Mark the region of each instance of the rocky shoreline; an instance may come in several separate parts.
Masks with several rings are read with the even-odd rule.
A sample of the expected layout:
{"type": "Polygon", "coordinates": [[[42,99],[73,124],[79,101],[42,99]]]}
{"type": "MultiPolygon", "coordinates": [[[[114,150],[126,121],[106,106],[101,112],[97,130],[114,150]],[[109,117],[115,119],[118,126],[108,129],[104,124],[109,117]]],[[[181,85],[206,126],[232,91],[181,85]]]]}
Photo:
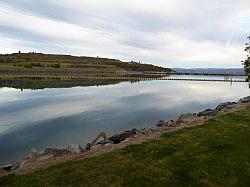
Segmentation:
{"type": "Polygon", "coordinates": [[[250,104],[250,96],[238,100],[238,102],[228,102],[219,104],[215,109],[207,109],[198,113],[187,113],[182,115],[174,120],[165,121],[161,120],[155,125],[147,128],[141,129],[134,129],[130,130],[108,137],[105,132],[101,132],[92,142],[87,144],[84,148],[78,144],[74,144],[70,145],[66,148],[62,149],[54,148],[47,148],[42,151],[32,149],[30,154],[26,158],[21,161],[15,161],[5,165],[0,165],[0,176],[15,172],[16,173],[24,173],[49,166],[58,163],[69,160],[76,160],[91,156],[93,156],[132,144],[136,144],[152,139],[159,137],[160,135],[169,131],[174,131],[183,128],[201,124],[208,119],[212,117],[218,116],[230,112],[235,111],[250,104]]]}

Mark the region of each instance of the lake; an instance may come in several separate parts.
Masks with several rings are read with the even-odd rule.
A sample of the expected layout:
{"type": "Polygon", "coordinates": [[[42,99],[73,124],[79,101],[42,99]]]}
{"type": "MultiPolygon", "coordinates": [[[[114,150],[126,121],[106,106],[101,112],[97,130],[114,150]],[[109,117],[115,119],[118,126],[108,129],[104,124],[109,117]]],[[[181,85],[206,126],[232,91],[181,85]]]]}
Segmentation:
{"type": "MultiPolygon", "coordinates": [[[[0,88],[0,164],[15,160],[19,160],[27,156],[32,148],[38,149],[43,149],[47,147],[66,147],[70,144],[78,143],[84,147],[87,143],[92,141],[99,133],[103,131],[110,135],[126,130],[134,128],[138,129],[150,126],[155,124],[160,120],[167,120],[174,119],[180,115],[187,112],[197,112],[209,108],[215,108],[220,102],[237,101],[241,98],[249,95],[250,91],[248,83],[212,82],[165,81],[163,80],[153,80],[155,81],[135,82],[117,82],[110,85],[94,86],[77,86],[66,88],[48,88],[35,90],[27,89],[19,89],[8,87],[4,87],[0,88]]],[[[234,79],[244,79],[244,77],[238,77],[234,79]]],[[[218,77],[224,79],[224,77],[218,77]]]]}

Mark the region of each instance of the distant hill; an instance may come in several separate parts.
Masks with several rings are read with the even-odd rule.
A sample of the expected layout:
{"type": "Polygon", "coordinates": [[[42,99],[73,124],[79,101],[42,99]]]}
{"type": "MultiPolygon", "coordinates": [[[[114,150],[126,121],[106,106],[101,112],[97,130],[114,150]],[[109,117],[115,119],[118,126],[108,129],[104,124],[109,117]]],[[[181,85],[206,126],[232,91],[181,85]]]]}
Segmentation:
{"type": "Polygon", "coordinates": [[[182,68],[172,68],[175,72],[180,73],[191,73],[208,74],[222,74],[239,75],[245,75],[245,72],[243,68],[192,68],[188,69],[182,68]]]}
{"type": "Polygon", "coordinates": [[[157,66],[150,64],[146,64],[130,61],[132,62],[123,62],[117,59],[102,58],[96,57],[75,56],[67,55],[48,54],[36,53],[30,52],[32,53],[16,53],[10,54],[0,55],[0,69],[4,69],[8,68],[13,69],[27,68],[44,69],[44,68],[51,69],[55,68],[68,69],[79,69],[103,71],[152,71],[169,72],[173,71],[169,68],[166,68],[157,66]]]}

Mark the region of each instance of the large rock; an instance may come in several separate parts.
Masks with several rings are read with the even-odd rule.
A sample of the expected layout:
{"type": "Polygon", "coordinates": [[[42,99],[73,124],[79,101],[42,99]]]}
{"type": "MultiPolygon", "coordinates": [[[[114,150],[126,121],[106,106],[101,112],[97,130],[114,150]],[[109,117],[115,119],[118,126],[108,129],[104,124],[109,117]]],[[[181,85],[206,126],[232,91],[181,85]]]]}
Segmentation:
{"type": "Polygon", "coordinates": [[[236,107],[237,105],[237,103],[233,102],[225,102],[227,103],[222,103],[217,106],[215,110],[219,111],[223,111],[231,109],[236,107]]]}
{"type": "Polygon", "coordinates": [[[60,157],[65,155],[69,153],[70,152],[66,149],[62,149],[52,148],[46,148],[44,152],[44,155],[53,155],[55,157],[60,157]]]}
{"type": "Polygon", "coordinates": [[[198,113],[197,116],[214,116],[218,115],[219,112],[217,110],[209,109],[205,109],[207,110],[198,113]]]}
{"type": "Polygon", "coordinates": [[[117,134],[109,138],[109,140],[113,141],[114,144],[117,144],[127,139],[128,138],[129,138],[137,134],[138,133],[140,132],[136,129],[132,129],[132,130],[121,132],[123,133],[117,134]]]}
{"type": "Polygon", "coordinates": [[[86,147],[85,148],[86,151],[90,151],[90,149],[92,145],[91,143],[87,143],[86,147]]]}
{"type": "Polygon", "coordinates": [[[241,101],[239,102],[246,103],[250,102],[250,96],[248,96],[239,100],[241,101]]]}
{"type": "Polygon", "coordinates": [[[134,127],[131,131],[132,135],[140,134],[140,131],[135,128],[134,127]]]}
{"type": "Polygon", "coordinates": [[[17,161],[14,161],[10,164],[12,165],[11,170],[16,170],[20,168],[21,164],[21,163],[17,161]]]}
{"type": "Polygon", "coordinates": [[[84,152],[83,148],[78,144],[72,144],[68,146],[68,151],[73,154],[80,154],[84,152]]]}
{"type": "Polygon", "coordinates": [[[158,127],[156,126],[152,126],[148,128],[147,129],[150,134],[153,133],[157,133],[161,131],[162,130],[158,127]]]}
{"type": "Polygon", "coordinates": [[[26,158],[20,161],[20,168],[23,168],[26,164],[30,162],[29,158],[26,158]]]}
{"type": "Polygon", "coordinates": [[[42,157],[42,155],[41,151],[37,150],[33,148],[33,150],[32,148],[30,154],[29,158],[33,161],[37,160],[41,155],[42,157]]]}
{"type": "Polygon", "coordinates": [[[12,163],[4,165],[0,165],[0,171],[9,171],[18,170],[16,169],[20,168],[20,162],[16,161],[13,161],[12,163]]]}
{"type": "Polygon", "coordinates": [[[96,138],[97,139],[93,140],[91,144],[93,145],[91,146],[95,145],[100,144],[104,141],[108,139],[107,134],[105,132],[101,132],[96,138]]]}
{"type": "Polygon", "coordinates": [[[103,147],[103,145],[101,144],[98,144],[91,146],[90,150],[92,151],[97,150],[103,147]]]}
{"type": "Polygon", "coordinates": [[[176,121],[172,120],[170,120],[164,125],[167,127],[174,127],[176,125],[176,121]]]}
{"type": "Polygon", "coordinates": [[[166,121],[168,122],[160,120],[157,124],[157,127],[174,127],[176,125],[176,121],[172,120],[166,121]]]}
{"type": "Polygon", "coordinates": [[[197,120],[197,117],[195,113],[188,113],[181,115],[177,120],[177,124],[182,123],[188,123],[193,122],[197,120]]]}
{"type": "Polygon", "coordinates": [[[158,127],[162,127],[165,126],[166,122],[162,120],[158,121],[157,125],[158,127]]]}
{"type": "Polygon", "coordinates": [[[151,127],[140,129],[140,134],[147,135],[149,135],[155,133],[159,133],[161,131],[161,127],[155,126],[151,126],[151,127]]]}
{"type": "Polygon", "coordinates": [[[144,135],[149,134],[148,129],[146,128],[142,128],[144,129],[140,129],[140,133],[144,135]]]}
{"type": "Polygon", "coordinates": [[[132,135],[131,131],[126,131],[120,134],[117,134],[109,138],[109,140],[113,141],[116,145],[117,144],[127,139],[128,138],[132,137],[132,135]]]}
{"type": "Polygon", "coordinates": [[[42,156],[37,158],[38,161],[42,161],[50,159],[54,157],[53,155],[44,155],[42,156]]]}
{"type": "Polygon", "coordinates": [[[113,144],[113,141],[109,140],[105,140],[101,142],[102,147],[103,146],[105,145],[109,145],[113,144]]]}
{"type": "Polygon", "coordinates": [[[5,165],[1,165],[0,168],[0,172],[1,170],[4,171],[11,171],[12,165],[13,164],[7,164],[5,165]]]}

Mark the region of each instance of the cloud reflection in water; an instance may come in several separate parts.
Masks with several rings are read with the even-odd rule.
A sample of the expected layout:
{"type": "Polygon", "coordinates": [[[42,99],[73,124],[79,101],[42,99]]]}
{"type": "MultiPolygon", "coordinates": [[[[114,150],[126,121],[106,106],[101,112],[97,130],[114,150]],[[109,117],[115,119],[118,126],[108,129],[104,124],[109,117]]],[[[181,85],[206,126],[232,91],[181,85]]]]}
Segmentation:
{"type": "Polygon", "coordinates": [[[218,103],[228,101],[236,101],[244,96],[249,95],[248,85],[245,83],[238,83],[231,86],[229,83],[195,82],[155,81],[149,82],[142,82],[137,84],[121,83],[117,85],[113,85],[97,87],[80,87],[56,89],[32,90],[25,90],[22,92],[12,89],[0,89],[0,150],[1,154],[0,159],[1,162],[22,157],[33,147],[38,148],[44,148],[48,146],[65,146],[71,143],[76,143],[85,144],[96,136],[101,130],[111,134],[132,128],[142,128],[154,124],[160,119],[167,120],[174,118],[185,112],[196,112],[206,108],[215,107],[218,103]]]}

